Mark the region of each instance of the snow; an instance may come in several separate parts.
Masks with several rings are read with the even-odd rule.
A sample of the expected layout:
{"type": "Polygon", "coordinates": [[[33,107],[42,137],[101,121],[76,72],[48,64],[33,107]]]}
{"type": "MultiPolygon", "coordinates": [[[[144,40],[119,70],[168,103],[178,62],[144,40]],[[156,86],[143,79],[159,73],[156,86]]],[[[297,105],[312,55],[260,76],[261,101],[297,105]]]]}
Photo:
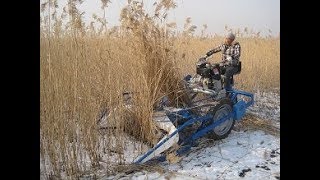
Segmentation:
{"type": "Polygon", "coordinates": [[[271,120],[275,121],[276,125],[279,125],[280,121],[280,96],[278,93],[268,92],[269,93],[263,92],[259,92],[258,90],[258,92],[254,94],[254,105],[248,108],[248,113],[252,114],[260,118],[264,119],[271,120]]]}
{"type": "MultiPolygon", "coordinates": [[[[168,160],[157,164],[163,170],[159,171],[143,170],[135,171],[130,174],[120,173],[113,176],[105,176],[102,168],[99,172],[98,176],[101,180],[112,179],[132,179],[136,180],[149,179],[155,179],[159,180],[166,179],[181,179],[185,180],[192,179],[244,179],[248,180],[255,179],[280,179],[280,140],[279,136],[274,136],[263,131],[250,129],[250,130],[243,129],[233,130],[228,137],[222,140],[214,141],[205,137],[199,139],[197,147],[192,147],[191,152],[183,156],[180,161],[174,164],[169,164],[168,160]]],[[[259,92],[255,94],[255,104],[248,109],[247,113],[267,121],[271,121],[274,126],[280,127],[280,96],[276,93],[265,93],[259,92]]],[[[141,152],[145,152],[150,148],[141,143],[135,142],[133,138],[127,136],[123,136],[124,142],[123,160],[125,164],[130,164],[141,152]]],[[[107,163],[117,163],[119,154],[113,152],[110,154],[106,154],[101,158],[107,163]]],[[[81,179],[92,179],[90,175],[81,179]]],[[[110,141],[116,142],[117,140],[110,137],[110,141]]],[[[102,167],[108,165],[101,163],[102,167]]]]}
{"type": "MultiPolygon", "coordinates": [[[[165,173],[141,171],[119,178],[120,179],[167,179],[166,177],[170,176],[170,179],[238,179],[276,179],[275,176],[280,176],[280,144],[279,139],[262,131],[241,131],[239,132],[233,131],[226,139],[218,141],[212,142],[208,139],[204,139],[200,142],[199,147],[194,147],[189,154],[183,157],[181,161],[175,164],[168,164],[168,162],[161,162],[159,165],[165,169],[165,173]],[[241,173],[247,169],[249,172],[241,173]]],[[[104,179],[112,179],[116,176],[112,176],[104,179]]]]}
{"type": "MultiPolygon", "coordinates": [[[[167,179],[244,179],[248,180],[255,179],[280,179],[280,138],[259,130],[245,130],[235,131],[233,130],[227,138],[219,141],[212,142],[210,139],[204,138],[199,139],[199,143],[198,147],[193,147],[190,153],[182,157],[181,161],[175,164],[170,164],[166,161],[158,164],[164,169],[164,172],[149,172],[144,170],[127,175],[121,173],[114,176],[104,177],[100,179],[133,179],[137,180],[148,179],[156,179],[158,180],[167,179]]],[[[258,117],[267,121],[272,121],[273,126],[280,127],[280,95],[277,93],[271,93],[258,92],[254,94],[255,100],[255,104],[248,109],[247,113],[258,117]]]]}

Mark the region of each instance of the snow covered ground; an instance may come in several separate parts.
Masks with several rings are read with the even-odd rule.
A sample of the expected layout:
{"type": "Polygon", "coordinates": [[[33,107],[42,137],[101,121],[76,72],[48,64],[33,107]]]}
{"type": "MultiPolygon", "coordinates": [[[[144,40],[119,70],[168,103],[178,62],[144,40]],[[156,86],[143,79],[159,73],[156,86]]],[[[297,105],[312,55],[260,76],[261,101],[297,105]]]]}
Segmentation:
{"type": "MultiPolygon", "coordinates": [[[[163,162],[159,162],[154,170],[142,170],[118,173],[113,176],[105,176],[102,168],[99,173],[98,177],[102,180],[113,179],[132,179],[136,180],[151,179],[155,179],[159,180],[166,179],[231,179],[280,179],[280,137],[272,135],[260,130],[256,130],[251,128],[247,129],[240,126],[242,128],[235,128],[225,140],[215,141],[204,137],[199,139],[197,147],[193,147],[189,153],[181,157],[179,162],[171,164],[167,161],[163,162]],[[155,171],[160,168],[161,170],[155,171]]],[[[276,93],[261,93],[259,92],[255,94],[255,104],[247,110],[247,114],[269,122],[276,127],[280,128],[280,96],[276,93]]],[[[148,147],[138,142],[134,142],[133,138],[127,137],[123,137],[125,143],[123,156],[124,164],[130,164],[138,155],[141,151],[146,151],[148,147]]],[[[117,162],[119,154],[113,151],[111,157],[106,154],[101,159],[109,159],[105,162],[117,162]]],[[[80,179],[95,179],[89,176],[80,179]]],[[[102,163],[102,166],[107,165],[102,163]]]]}
{"type": "MultiPolygon", "coordinates": [[[[100,179],[134,179],[138,180],[147,179],[155,179],[159,180],[164,179],[280,179],[280,140],[279,136],[274,136],[260,130],[251,130],[242,129],[235,131],[233,130],[227,138],[219,141],[214,142],[206,138],[200,138],[198,147],[193,147],[190,153],[184,156],[178,163],[170,164],[166,161],[158,164],[164,171],[159,172],[155,171],[151,172],[146,170],[131,173],[131,174],[120,173],[114,176],[104,177],[100,179]]],[[[278,93],[261,93],[259,92],[255,94],[255,104],[248,109],[248,113],[266,121],[270,121],[275,126],[280,128],[280,98],[278,93]]]]}
{"type": "Polygon", "coordinates": [[[198,147],[194,147],[189,154],[183,157],[180,162],[174,164],[170,164],[167,162],[161,162],[159,165],[165,169],[165,173],[143,171],[134,173],[128,175],[120,174],[101,179],[169,179],[195,179],[275,179],[280,178],[280,139],[261,131],[239,131],[241,132],[232,131],[228,138],[218,141],[213,142],[207,139],[201,141],[198,147]]]}
{"type": "Polygon", "coordinates": [[[252,114],[258,117],[266,120],[273,121],[274,125],[280,127],[280,95],[277,93],[267,92],[269,93],[262,92],[258,92],[254,94],[255,101],[254,105],[248,108],[248,113],[251,114],[252,114]]]}

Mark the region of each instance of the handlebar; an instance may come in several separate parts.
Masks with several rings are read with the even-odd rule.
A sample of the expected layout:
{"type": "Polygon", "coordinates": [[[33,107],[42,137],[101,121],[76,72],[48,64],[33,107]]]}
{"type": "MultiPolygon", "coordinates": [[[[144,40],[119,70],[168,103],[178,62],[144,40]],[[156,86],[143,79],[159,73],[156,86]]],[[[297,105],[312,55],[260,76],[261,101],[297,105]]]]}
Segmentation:
{"type": "MultiPolygon", "coordinates": [[[[196,62],[197,65],[206,64],[204,63],[208,64],[212,64],[209,62],[207,62],[207,58],[210,57],[206,55],[200,58],[199,59],[197,63],[196,62]]],[[[222,62],[214,63],[214,65],[225,66],[225,64],[226,66],[225,61],[220,61],[222,62]]]]}

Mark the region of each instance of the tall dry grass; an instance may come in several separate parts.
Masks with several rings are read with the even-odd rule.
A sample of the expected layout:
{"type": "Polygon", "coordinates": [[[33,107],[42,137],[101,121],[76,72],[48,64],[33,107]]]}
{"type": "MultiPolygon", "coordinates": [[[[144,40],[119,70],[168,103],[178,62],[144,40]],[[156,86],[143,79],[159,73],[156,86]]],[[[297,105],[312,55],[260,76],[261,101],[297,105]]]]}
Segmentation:
{"type": "MultiPolygon", "coordinates": [[[[152,117],[154,106],[163,95],[168,95],[173,105],[184,105],[184,95],[181,91],[180,77],[179,73],[175,68],[176,64],[172,49],[172,45],[167,36],[161,24],[157,24],[154,19],[149,17],[144,13],[141,3],[131,2],[122,12],[121,17],[122,24],[121,31],[117,36],[103,35],[98,36],[94,33],[90,37],[84,35],[76,6],[76,1],[68,1],[71,27],[64,36],[47,33],[43,30],[40,42],[41,50],[40,58],[41,64],[41,115],[41,125],[40,129],[41,137],[41,156],[43,167],[50,167],[45,170],[48,177],[58,176],[59,179],[64,174],[72,178],[77,178],[88,171],[99,167],[102,151],[115,144],[121,149],[125,146],[122,140],[122,134],[127,133],[143,141],[152,143],[155,131],[152,117]],[[100,112],[105,110],[113,111],[113,118],[108,120],[116,129],[105,136],[99,135],[97,123],[100,112]],[[132,109],[129,111],[123,106],[122,93],[127,91],[134,92],[132,109]],[[114,137],[112,143],[110,136],[114,137]]],[[[170,7],[162,3],[157,10],[170,7]]],[[[123,162],[120,154],[119,163],[123,162]]]]}
{"type": "MultiPolygon", "coordinates": [[[[210,37],[206,38],[194,36],[195,27],[188,18],[183,33],[173,33],[175,29],[165,24],[166,13],[176,5],[170,0],[162,0],[155,4],[155,11],[153,16],[145,14],[142,3],[135,1],[128,1],[128,6],[121,11],[121,27],[108,28],[105,17],[94,17],[96,23],[100,23],[99,30],[92,26],[85,27],[82,21],[82,13],[77,8],[82,1],[70,0],[59,18],[56,13],[57,1],[44,2],[41,7],[40,62],[40,148],[41,166],[46,178],[65,178],[76,179],[83,175],[101,169],[102,156],[109,153],[111,147],[117,147],[119,153],[117,159],[118,164],[124,164],[123,150],[125,146],[123,138],[124,132],[142,141],[152,144],[155,131],[152,116],[155,105],[163,95],[168,95],[172,106],[184,106],[187,102],[180,80],[187,73],[195,74],[195,63],[199,57],[204,55],[209,49],[223,41],[223,37],[210,37]],[[107,121],[115,128],[102,136],[99,132],[98,122],[101,113],[106,111],[113,113],[107,121]],[[122,92],[134,92],[132,109],[128,110],[124,104],[122,97],[122,92]],[[69,19],[64,30],[62,27],[62,19],[69,19]]],[[[242,73],[235,78],[236,85],[239,89],[250,90],[271,90],[279,87],[279,39],[274,38],[240,37],[236,39],[241,43],[243,68],[242,73]]],[[[107,162],[105,173],[112,173],[111,163],[107,162]]],[[[110,1],[102,1],[104,12],[110,1]]],[[[212,61],[218,61],[220,55],[215,55],[212,61]]]]}
{"type": "MultiPolygon", "coordinates": [[[[241,48],[241,55],[240,59],[242,62],[242,69],[241,74],[235,76],[235,84],[236,88],[254,92],[258,90],[263,91],[279,91],[280,83],[280,39],[272,37],[270,38],[244,37],[239,37],[235,40],[240,42],[241,48]]],[[[195,73],[195,64],[198,58],[204,56],[207,51],[223,43],[223,37],[219,36],[204,39],[197,37],[181,38],[177,38],[175,42],[175,48],[179,57],[179,61],[178,63],[182,74],[195,73]]],[[[221,59],[221,53],[217,53],[212,55],[209,61],[212,62],[219,62],[221,59]]]]}

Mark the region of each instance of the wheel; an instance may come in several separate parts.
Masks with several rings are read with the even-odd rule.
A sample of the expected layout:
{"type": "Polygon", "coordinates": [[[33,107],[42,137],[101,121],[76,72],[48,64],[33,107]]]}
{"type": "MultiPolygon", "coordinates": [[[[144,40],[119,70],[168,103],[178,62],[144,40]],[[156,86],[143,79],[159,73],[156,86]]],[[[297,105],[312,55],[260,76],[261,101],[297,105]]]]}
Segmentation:
{"type": "MultiPolygon", "coordinates": [[[[232,112],[233,108],[233,106],[231,100],[228,98],[223,98],[225,99],[221,99],[218,104],[214,107],[213,107],[208,111],[213,115],[213,119],[208,121],[206,126],[210,125],[218,120],[223,117],[227,115],[232,112]]],[[[213,130],[208,133],[209,137],[213,138],[215,140],[223,139],[227,137],[231,131],[234,125],[235,121],[233,118],[234,117],[231,117],[225,121],[218,126],[216,126],[213,130]]]]}

